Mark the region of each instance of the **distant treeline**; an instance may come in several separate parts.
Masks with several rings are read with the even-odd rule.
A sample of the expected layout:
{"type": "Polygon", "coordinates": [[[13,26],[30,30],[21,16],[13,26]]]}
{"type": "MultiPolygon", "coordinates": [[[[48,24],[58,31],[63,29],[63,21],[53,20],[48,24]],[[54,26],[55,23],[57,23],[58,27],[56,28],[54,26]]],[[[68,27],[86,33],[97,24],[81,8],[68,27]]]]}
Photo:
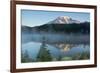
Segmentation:
{"type": "Polygon", "coordinates": [[[89,34],[90,32],[90,23],[88,22],[84,22],[86,23],[75,24],[77,23],[69,24],[47,24],[40,26],[37,27],[37,30],[40,31],[44,31],[48,32],[49,31],[54,32],[58,32],[71,33],[76,33],[89,34]]]}
{"type": "Polygon", "coordinates": [[[45,24],[40,26],[30,27],[26,26],[22,26],[21,30],[23,30],[21,31],[27,33],[40,32],[45,32],[49,33],[47,32],[56,33],[76,33],[74,34],[78,33],[81,34],[79,33],[84,34],[89,34],[90,32],[90,22],[83,22],[85,23],[76,24],[78,23],[66,24],[45,24]]]}

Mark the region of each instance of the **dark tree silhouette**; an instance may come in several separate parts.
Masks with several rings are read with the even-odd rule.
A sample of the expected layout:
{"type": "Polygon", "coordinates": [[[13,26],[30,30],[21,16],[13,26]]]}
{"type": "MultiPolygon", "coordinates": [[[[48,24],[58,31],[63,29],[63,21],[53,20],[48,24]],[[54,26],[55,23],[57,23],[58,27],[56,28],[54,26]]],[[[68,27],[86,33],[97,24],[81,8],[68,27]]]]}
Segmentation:
{"type": "Polygon", "coordinates": [[[21,53],[21,62],[24,63],[30,62],[34,62],[34,59],[30,58],[27,50],[24,51],[26,52],[21,53]]]}
{"type": "Polygon", "coordinates": [[[40,50],[37,56],[37,61],[43,61],[41,62],[50,61],[52,60],[52,57],[48,49],[46,48],[45,37],[43,37],[43,41],[42,44],[40,48],[40,50]]]}

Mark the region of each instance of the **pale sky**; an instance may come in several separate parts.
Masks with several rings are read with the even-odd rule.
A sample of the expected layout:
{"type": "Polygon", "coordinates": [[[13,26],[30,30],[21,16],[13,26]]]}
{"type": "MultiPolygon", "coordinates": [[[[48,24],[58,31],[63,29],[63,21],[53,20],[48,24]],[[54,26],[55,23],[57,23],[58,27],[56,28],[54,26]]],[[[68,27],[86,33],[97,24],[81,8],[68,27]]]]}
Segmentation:
{"type": "Polygon", "coordinates": [[[88,21],[89,23],[90,19],[90,13],[75,12],[66,12],[62,11],[64,12],[60,11],[50,11],[36,10],[21,10],[21,15],[22,25],[33,27],[34,26],[38,26],[43,24],[48,23],[48,22],[53,20],[60,16],[68,16],[75,20],[82,21],[80,22],[88,21]]]}

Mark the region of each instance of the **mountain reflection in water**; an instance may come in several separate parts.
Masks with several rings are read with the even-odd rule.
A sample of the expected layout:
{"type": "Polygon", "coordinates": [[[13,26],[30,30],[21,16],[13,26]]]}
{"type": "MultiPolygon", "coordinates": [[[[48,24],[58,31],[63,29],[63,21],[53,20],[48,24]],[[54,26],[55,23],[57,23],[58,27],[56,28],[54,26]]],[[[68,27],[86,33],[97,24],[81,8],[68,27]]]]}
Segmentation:
{"type": "MultiPolygon", "coordinates": [[[[67,57],[65,56],[70,57],[72,57],[77,54],[84,52],[88,52],[89,54],[90,49],[89,45],[85,45],[81,44],[79,45],[80,44],[76,45],[71,44],[73,45],[67,44],[61,44],[63,45],[60,44],[59,46],[56,44],[49,44],[51,45],[47,44],[46,45],[47,49],[49,50],[51,55],[52,55],[52,57],[57,59],[61,56],[62,57],[67,57]],[[56,47],[61,47],[59,48],[56,47]],[[56,46],[55,47],[55,45],[56,45],[56,46]],[[65,46],[65,47],[64,48],[64,46],[65,46]],[[62,50],[61,48],[62,47],[62,50]]],[[[35,61],[36,59],[36,58],[39,52],[40,48],[40,47],[42,43],[34,42],[28,42],[30,43],[26,43],[22,44],[22,52],[24,53],[26,50],[28,53],[29,57],[34,59],[35,61]]]]}

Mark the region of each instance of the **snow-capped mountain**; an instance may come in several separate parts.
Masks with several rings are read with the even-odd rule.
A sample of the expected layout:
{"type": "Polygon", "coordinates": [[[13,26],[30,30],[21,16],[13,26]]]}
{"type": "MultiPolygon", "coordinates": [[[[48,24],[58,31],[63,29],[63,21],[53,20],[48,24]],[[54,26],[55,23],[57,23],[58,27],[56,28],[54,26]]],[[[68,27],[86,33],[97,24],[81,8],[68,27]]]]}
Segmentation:
{"type": "Polygon", "coordinates": [[[75,23],[79,24],[80,22],[81,21],[75,20],[67,16],[60,16],[56,18],[56,19],[49,22],[46,24],[70,24],[75,23]]]}
{"type": "Polygon", "coordinates": [[[43,24],[39,26],[30,27],[24,26],[22,26],[22,32],[25,33],[39,33],[37,32],[42,33],[50,33],[48,32],[52,33],[50,32],[55,33],[73,33],[71,32],[75,33],[88,34],[90,33],[90,22],[81,22],[77,20],[71,18],[67,16],[61,16],[59,17],[58,17],[55,19],[47,23],[43,24]]]}

